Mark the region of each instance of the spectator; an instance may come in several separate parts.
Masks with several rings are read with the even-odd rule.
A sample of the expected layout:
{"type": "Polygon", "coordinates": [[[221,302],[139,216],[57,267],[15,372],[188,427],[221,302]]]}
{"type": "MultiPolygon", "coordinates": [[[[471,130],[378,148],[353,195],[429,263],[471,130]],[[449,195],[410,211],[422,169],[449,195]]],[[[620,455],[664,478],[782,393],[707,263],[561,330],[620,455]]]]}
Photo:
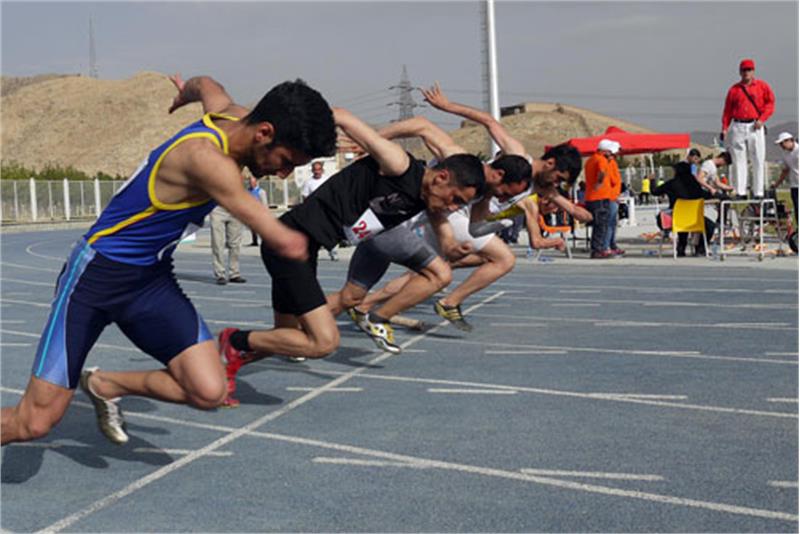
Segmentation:
{"type": "Polygon", "coordinates": [[[734,188],[721,181],[718,175],[718,167],[731,164],[731,155],[726,152],[722,152],[715,157],[710,158],[702,163],[698,172],[695,174],[698,182],[703,188],[708,189],[710,193],[715,194],[723,192],[729,192],[734,190],[734,188]]]}
{"type": "Polygon", "coordinates": [[[578,189],[576,197],[577,203],[584,203],[585,199],[586,188],[586,184],[585,181],[581,181],[578,185],[578,189]]]}
{"type": "Polygon", "coordinates": [[[243,225],[224,208],[220,205],[213,209],[210,214],[212,259],[214,274],[217,285],[224,285],[229,281],[233,283],[246,283],[245,279],[241,276],[239,268],[239,259],[242,237],[243,225]],[[225,247],[228,249],[229,268],[230,278],[226,277],[226,268],[224,254],[225,247]]]}
{"type": "Polygon", "coordinates": [[[326,181],[330,177],[324,174],[324,164],[321,160],[313,162],[311,167],[312,175],[302,186],[301,195],[303,201],[310,197],[313,192],[326,181]]]}
{"type": "Polygon", "coordinates": [[[604,249],[610,251],[613,255],[620,256],[626,252],[618,247],[615,239],[617,226],[619,218],[619,204],[618,200],[622,190],[622,182],[616,156],[619,151],[619,145],[617,142],[616,149],[609,160],[609,173],[611,192],[609,202],[609,215],[605,241],[604,242],[604,249]]]}
{"type": "MultiPolygon", "coordinates": [[[[324,163],[321,161],[316,161],[311,164],[312,176],[304,182],[301,192],[301,196],[303,201],[312,195],[315,190],[328,180],[329,176],[324,174],[324,163]]],[[[336,250],[335,248],[328,250],[329,258],[333,261],[338,261],[336,250]]]]}
{"type": "Polygon", "coordinates": [[[688,152],[686,161],[690,164],[691,168],[691,172],[696,175],[698,171],[700,160],[701,162],[701,155],[700,151],[696,148],[691,148],[688,152]]]}
{"type": "MultiPolygon", "coordinates": [[[[666,195],[669,200],[669,206],[672,210],[677,199],[691,199],[710,198],[710,194],[700,186],[699,182],[691,172],[691,168],[689,162],[679,162],[674,166],[675,174],[674,178],[657,187],[652,193],[656,195],[666,195]]],[[[678,233],[677,254],[680,258],[686,256],[685,250],[688,240],[688,233],[682,232],[678,233]]],[[[715,228],[715,223],[706,217],[705,221],[706,239],[710,241],[715,228]]],[[[702,240],[695,250],[695,255],[705,255],[705,250],[702,240]]]]}
{"type": "MultiPolygon", "coordinates": [[[[252,196],[258,200],[262,205],[267,206],[267,196],[265,191],[260,186],[257,179],[252,175],[249,176],[248,190],[252,196]]],[[[251,241],[250,246],[258,246],[258,241],[256,232],[251,229],[251,241]]]]}
{"type": "Polygon", "coordinates": [[[651,192],[651,181],[650,176],[646,176],[642,179],[641,186],[641,190],[639,194],[639,202],[643,205],[649,204],[651,192]]]}
{"type": "Polygon", "coordinates": [[[586,162],[584,171],[586,179],[586,206],[593,218],[591,245],[591,259],[608,259],[614,256],[609,250],[605,249],[605,242],[609,219],[609,206],[613,191],[611,184],[609,160],[614,152],[619,149],[619,143],[604,138],[598,145],[597,150],[586,162]]]}
{"type": "Polygon", "coordinates": [[[767,82],[755,78],[755,62],[751,59],[743,59],[739,65],[741,80],[729,88],[723,109],[721,139],[725,140],[725,132],[728,131],[727,145],[731,154],[733,163],[732,178],[738,196],[745,197],[747,193],[748,177],[747,163],[749,157],[753,175],[752,192],[755,197],[763,197],[764,191],[765,145],[765,124],[774,112],[775,98],[772,90],[767,82]]]}
{"type": "Polygon", "coordinates": [[[799,151],[797,139],[787,132],[782,132],[775,141],[783,150],[783,159],[784,165],[780,176],[773,186],[777,189],[788,177],[788,183],[790,188],[795,220],[796,224],[798,221],[798,153],[799,151]]]}

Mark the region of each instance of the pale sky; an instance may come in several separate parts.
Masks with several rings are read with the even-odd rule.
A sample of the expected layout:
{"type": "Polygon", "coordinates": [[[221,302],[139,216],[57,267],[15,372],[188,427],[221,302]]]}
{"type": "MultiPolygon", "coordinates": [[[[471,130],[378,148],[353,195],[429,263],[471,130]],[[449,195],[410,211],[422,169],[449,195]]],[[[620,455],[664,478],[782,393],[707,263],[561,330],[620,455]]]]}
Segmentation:
{"type": "MultiPolygon", "coordinates": [[[[23,76],[48,73],[89,74],[89,17],[93,18],[97,64],[101,79],[123,79],[143,70],[190,75],[209,74],[223,83],[238,103],[253,104],[276,82],[300,77],[322,92],[332,105],[344,105],[374,124],[397,118],[397,93],[388,88],[398,83],[405,64],[413,85],[426,85],[438,80],[452,100],[483,106],[483,32],[480,2],[100,2],[2,2],[2,75],[23,76]]],[[[772,124],[798,119],[798,2],[515,2],[495,0],[500,100],[503,106],[525,101],[550,101],[580,106],[664,131],[719,130],[722,105],[727,88],[738,79],[738,62],[746,56],[756,60],[756,76],[769,82],[778,97],[772,124]]],[[[416,109],[451,130],[459,119],[426,108],[416,109]]]]}

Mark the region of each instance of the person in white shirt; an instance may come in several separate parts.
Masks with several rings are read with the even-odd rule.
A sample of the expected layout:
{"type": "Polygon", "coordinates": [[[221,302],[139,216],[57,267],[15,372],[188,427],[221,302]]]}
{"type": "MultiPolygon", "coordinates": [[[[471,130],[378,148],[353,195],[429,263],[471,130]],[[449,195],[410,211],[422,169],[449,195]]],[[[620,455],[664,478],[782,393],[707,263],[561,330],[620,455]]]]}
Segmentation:
{"type": "Polygon", "coordinates": [[[729,192],[735,189],[731,186],[724,183],[719,179],[718,172],[718,168],[723,165],[730,165],[732,160],[730,154],[726,152],[721,152],[720,154],[703,162],[700,167],[695,176],[700,185],[704,188],[708,190],[713,194],[724,191],[729,192]]]}
{"type": "Polygon", "coordinates": [[[795,220],[798,221],[798,162],[799,146],[797,140],[788,132],[782,132],[775,141],[784,151],[782,156],[784,165],[780,176],[773,186],[777,189],[788,177],[788,183],[790,188],[795,220]]]}
{"type": "MultiPolygon", "coordinates": [[[[306,180],[302,187],[301,194],[302,200],[304,201],[313,194],[313,192],[328,180],[329,176],[324,174],[324,163],[321,161],[316,161],[311,164],[312,176],[306,180]]],[[[329,257],[332,261],[338,261],[338,257],[335,248],[328,251],[329,257]]]]}
{"type": "Polygon", "coordinates": [[[303,200],[305,200],[320,186],[329,178],[324,173],[324,164],[320,161],[316,161],[312,163],[312,177],[306,180],[302,187],[301,194],[303,200]]]}

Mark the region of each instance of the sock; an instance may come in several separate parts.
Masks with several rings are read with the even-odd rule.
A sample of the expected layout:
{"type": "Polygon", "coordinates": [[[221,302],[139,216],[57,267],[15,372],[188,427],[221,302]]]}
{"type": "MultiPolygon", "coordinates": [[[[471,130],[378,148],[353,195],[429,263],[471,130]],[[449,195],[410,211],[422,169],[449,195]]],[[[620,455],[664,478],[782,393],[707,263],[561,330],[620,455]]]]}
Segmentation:
{"type": "Polygon", "coordinates": [[[368,320],[373,323],[387,323],[390,321],[389,320],[379,315],[378,313],[374,312],[369,312],[368,316],[368,320]]]}
{"type": "Polygon", "coordinates": [[[248,339],[249,331],[242,330],[238,330],[230,335],[230,342],[233,347],[237,350],[247,352],[252,352],[253,350],[250,345],[248,339]]]}

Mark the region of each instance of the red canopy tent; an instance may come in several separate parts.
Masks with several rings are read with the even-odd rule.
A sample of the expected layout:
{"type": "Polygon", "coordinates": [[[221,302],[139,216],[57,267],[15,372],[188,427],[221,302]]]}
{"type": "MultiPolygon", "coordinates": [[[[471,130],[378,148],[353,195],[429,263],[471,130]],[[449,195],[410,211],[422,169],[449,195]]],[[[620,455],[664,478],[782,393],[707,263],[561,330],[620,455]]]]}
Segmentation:
{"type": "MultiPolygon", "coordinates": [[[[685,148],[690,146],[690,134],[632,133],[628,132],[614,126],[610,126],[603,135],[581,138],[572,138],[566,142],[578,149],[582,156],[592,155],[597,149],[598,144],[603,138],[618,142],[621,146],[620,155],[658,152],[666,150],[685,148]]],[[[548,146],[545,150],[552,148],[548,146]]]]}

